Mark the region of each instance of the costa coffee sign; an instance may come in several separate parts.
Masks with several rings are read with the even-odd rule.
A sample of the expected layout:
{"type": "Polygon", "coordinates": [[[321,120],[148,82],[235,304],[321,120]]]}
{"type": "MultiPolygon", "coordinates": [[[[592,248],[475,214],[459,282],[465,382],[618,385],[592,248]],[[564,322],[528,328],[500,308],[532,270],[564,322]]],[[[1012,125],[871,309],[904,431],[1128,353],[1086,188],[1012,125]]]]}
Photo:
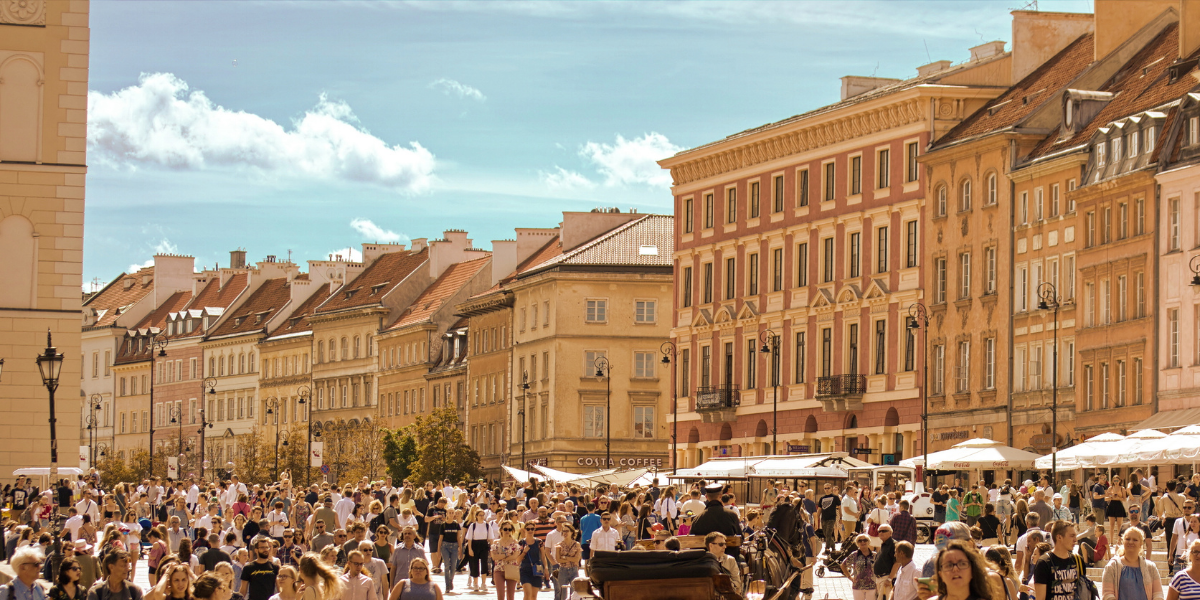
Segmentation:
{"type": "MultiPolygon", "coordinates": [[[[630,457],[628,458],[614,458],[610,459],[609,468],[618,467],[663,467],[664,458],[648,458],[630,457]]],[[[577,458],[577,466],[605,468],[605,458],[601,456],[599,457],[583,457],[577,458]]]]}

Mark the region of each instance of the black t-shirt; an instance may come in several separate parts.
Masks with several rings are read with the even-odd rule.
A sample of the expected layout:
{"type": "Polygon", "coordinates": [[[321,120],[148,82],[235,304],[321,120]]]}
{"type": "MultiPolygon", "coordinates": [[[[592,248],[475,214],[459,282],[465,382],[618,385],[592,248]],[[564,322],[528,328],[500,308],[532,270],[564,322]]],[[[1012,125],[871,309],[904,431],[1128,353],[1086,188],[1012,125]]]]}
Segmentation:
{"type": "Polygon", "coordinates": [[[315,506],[319,498],[317,492],[309,491],[304,497],[305,501],[309,504],[315,506]]]}
{"type": "Polygon", "coordinates": [[[1200,485],[1194,484],[1189,484],[1187,487],[1187,495],[1196,500],[1200,500],[1200,485]]]}
{"type": "Polygon", "coordinates": [[[821,497],[818,503],[821,510],[821,519],[824,521],[835,521],[839,518],[838,513],[841,503],[840,497],[834,494],[828,494],[821,497]]]}
{"type": "Polygon", "coordinates": [[[248,600],[268,600],[275,593],[276,583],[276,577],[280,568],[272,562],[261,563],[254,561],[246,564],[241,573],[241,581],[248,582],[248,600]]]}
{"type": "Polygon", "coordinates": [[[28,491],[22,488],[14,488],[12,493],[13,503],[13,508],[19,510],[23,510],[27,507],[28,491]]]}
{"type": "Polygon", "coordinates": [[[232,565],[232,559],[228,554],[218,548],[211,548],[199,556],[200,563],[206,572],[214,571],[218,563],[225,562],[232,565]]]}
{"type": "Polygon", "coordinates": [[[1092,507],[1095,509],[1099,509],[1103,510],[1107,507],[1107,503],[1103,497],[1106,491],[1105,485],[1097,482],[1092,489],[1092,507]]]}
{"type": "Polygon", "coordinates": [[[432,521],[437,517],[441,517],[444,519],[447,513],[446,509],[445,509],[434,506],[427,511],[426,518],[429,523],[429,528],[430,536],[436,536],[442,531],[443,523],[436,523],[432,521]]]}
{"type": "Polygon", "coordinates": [[[998,537],[997,533],[998,529],[1001,524],[1000,520],[994,515],[984,515],[978,519],[977,523],[981,530],[983,535],[983,539],[989,539],[998,537]]]}
{"type": "Polygon", "coordinates": [[[1051,551],[1036,562],[1034,566],[1034,579],[1036,584],[1042,584],[1047,586],[1046,600],[1074,600],[1078,576],[1078,564],[1073,554],[1064,559],[1059,557],[1051,551]]]}
{"type": "Polygon", "coordinates": [[[441,532],[441,537],[443,542],[457,543],[459,532],[462,528],[458,522],[451,521],[442,525],[441,532]]]}
{"type": "Polygon", "coordinates": [[[948,501],[949,497],[948,493],[943,493],[939,491],[932,492],[931,500],[937,510],[944,510],[946,502],[948,501]]]}

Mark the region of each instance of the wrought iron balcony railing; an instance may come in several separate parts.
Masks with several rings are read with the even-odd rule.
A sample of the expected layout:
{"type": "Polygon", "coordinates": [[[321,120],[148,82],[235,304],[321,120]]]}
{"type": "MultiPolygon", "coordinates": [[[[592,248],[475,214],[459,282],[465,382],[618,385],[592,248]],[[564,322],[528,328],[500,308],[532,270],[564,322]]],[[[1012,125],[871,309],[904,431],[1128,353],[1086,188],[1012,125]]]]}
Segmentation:
{"type": "Polygon", "coordinates": [[[817,396],[832,396],[861,395],[866,392],[867,384],[867,379],[865,375],[836,375],[818,377],[817,396]]]}
{"type": "Polygon", "coordinates": [[[737,408],[740,404],[740,390],[738,385],[725,385],[721,386],[698,387],[696,391],[696,411],[707,411],[737,408]]]}

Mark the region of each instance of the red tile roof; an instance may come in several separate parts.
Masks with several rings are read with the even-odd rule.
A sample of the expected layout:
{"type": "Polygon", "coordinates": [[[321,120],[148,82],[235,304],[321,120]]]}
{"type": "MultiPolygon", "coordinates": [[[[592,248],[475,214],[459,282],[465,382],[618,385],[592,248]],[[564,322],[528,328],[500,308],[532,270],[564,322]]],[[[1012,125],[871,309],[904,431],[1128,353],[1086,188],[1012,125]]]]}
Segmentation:
{"type": "Polygon", "coordinates": [[[563,249],[561,240],[561,236],[556,236],[542,248],[529,257],[518,266],[513,276],[518,275],[538,266],[563,254],[563,249]]]}
{"type": "Polygon", "coordinates": [[[673,267],[674,241],[674,223],[672,215],[646,215],[622,225],[566,253],[561,253],[561,244],[559,248],[560,254],[524,270],[526,273],[561,265],[673,267]]]}
{"type": "Polygon", "coordinates": [[[315,309],[328,299],[333,291],[330,284],[321,284],[314,293],[292,312],[288,319],[269,334],[269,338],[307,332],[313,330],[309,320],[315,309]]]}
{"type": "Polygon", "coordinates": [[[397,319],[387,330],[394,330],[426,321],[443,306],[445,302],[458,293],[461,288],[469,283],[472,278],[490,261],[492,257],[485,257],[477,259],[458,263],[451,266],[420,295],[397,319]]]}
{"type": "Polygon", "coordinates": [[[995,133],[1018,124],[1048,102],[1058,98],[1057,92],[1070,84],[1093,63],[1095,34],[1089,33],[1080,37],[1008,90],[988,103],[935,142],[932,149],[937,149],[978,136],[995,133]]]}
{"type": "Polygon", "coordinates": [[[383,297],[426,261],[428,256],[428,247],[415,253],[410,250],[401,251],[384,254],[377,259],[352,281],[341,288],[324,304],[317,311],[318,315],[336,311],[377,305],[381,303],[383,297]]]}
{"type": "Polygon", "coordinates": [[[214,276],[204,287],[188,307],[190,309],[198,310],[206,308],[228,308],[232,303],[247,287],[248,277],[247,273],[236,273],[231,275],[225,285],[220,286],[220,276],[214,276]]]}
{"type": "Polygon", "coordinates": [[[123,309],[138,302],[154,289],[153,267],[148,267],[131,274],[123,273],[84,303],[84,307],[94,309],[99,315],[96,323],[91,327],[107,327],[113,325],[117,318],[124,313],[123,309]],[[142,283],[143,275],[150,275],[148,282],[142,283]]]}
{"type": "MultiPolygon", "coordinates": [[[[1163,105],[1181,97],[1195,86],[1195,79],[1189,76],[1182,76],[1172,83],[1168,79],[1168,69],[1174,62],[1178,52],[1178,24],[1172,24],[1167,27],[1123,66],[1099,91],[1113,93],[1113,98],[1086,126],[1069,138],[1059,141],[1058,130],[1044,140],[1030,153],[1030,158],[1041,157],[1087,143],[1098,129],[1124,117],[1163,105]]],[[[1194,58],[1200,51],[1196,51],[1188,58],[1194,58]]]]}
{"type": "MultiPolygon", "coordinates": [[[[136,333],[136,330],[147,330],[152,328],[165,332],[168,315],[184,309],[192,298],[192,293],[188,291],[177,291],[172,294],[159,306],[140,321],[131,333],[136,333]]],[[[136,339],[127,334],[121,344],[115,364],[138,362],[150,359],[150,349],[146,343],[140,353],[136,351],[136,339]]]]}
{"type": "Polygon", "coordinates": [[[290,285],[286,278],[275,278],[265,282],[231,314],[224,315],[222,323],[208,335],[214,337],[240,333],[247,333],[265,330],[268,320],[274,317],[290,300],[290,285]]]}

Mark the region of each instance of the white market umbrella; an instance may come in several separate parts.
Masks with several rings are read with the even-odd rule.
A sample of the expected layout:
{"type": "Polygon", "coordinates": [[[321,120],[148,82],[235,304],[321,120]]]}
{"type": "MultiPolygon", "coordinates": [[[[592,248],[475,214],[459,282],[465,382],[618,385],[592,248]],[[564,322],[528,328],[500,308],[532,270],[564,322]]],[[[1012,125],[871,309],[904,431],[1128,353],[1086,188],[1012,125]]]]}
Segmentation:
{"type": "Polygon", "coordinates": [[[1165,433],[1151,429],[1145,429],[1134,432],[1120,442],[1103,445],[1095,455],[1095,459],[1098,465],[1107,467],[1116,466],[1126,462],[1144,462],[1135,459],[1140,449],[1151,442],[1168,437],[1165,433]]]}
{"type": "Polygon", "coordinates": [[[1187,464],[1200,461],[1200,426],[1193,425],[1176,431],[1166,436],[1148,441],[1120,457],[1120,462],[1141,462],[1187,464]]]}
{"type": "MultiPolygon", "coordinates": [[[[957,444],[949,449],[929,454],[928,470],[989,470],[996,469],[1007,470],[1011,469],[1018,470],[1030,469],[1039,455],[1010,447],[996,441],[983,438],[976,438],[957,444]]],[[[913,468],[924,463],[922,456],[901,461],[900,465],[913,468]]]]}
{"type": "Polygon", "coordinates": [[[565,483],[577,479],[581,477],[581,474],[562,471],[539,465],[533,465],[534,469],[543,474],[552,481],[565,483]]]}
{"type": "Polygon", "coordinates": [[[531,479],[544,480],[547,478],[543,475],[522,470],[505,465],[503,468],[512,477],[519,482],[527,482],[531,479]]]}
{"type": "MultiPolygon", "coordinates": [[[[1095,458],[1098,454],[1107,454],[1103,447],[1125,440],[1125,436],[1108,432],[1092,437],[1084,442],[1068,448],[1062,449],[1057,452],[1057,471],[1068,471],[1085,468],[1093,468],[1101,465],[1096,463],[1095,458]]],[[[1035,462],[1035,467],[1040,470],[1052,469],[1053,454],[1048,454],[1039,458],[1035,462]]]]}

